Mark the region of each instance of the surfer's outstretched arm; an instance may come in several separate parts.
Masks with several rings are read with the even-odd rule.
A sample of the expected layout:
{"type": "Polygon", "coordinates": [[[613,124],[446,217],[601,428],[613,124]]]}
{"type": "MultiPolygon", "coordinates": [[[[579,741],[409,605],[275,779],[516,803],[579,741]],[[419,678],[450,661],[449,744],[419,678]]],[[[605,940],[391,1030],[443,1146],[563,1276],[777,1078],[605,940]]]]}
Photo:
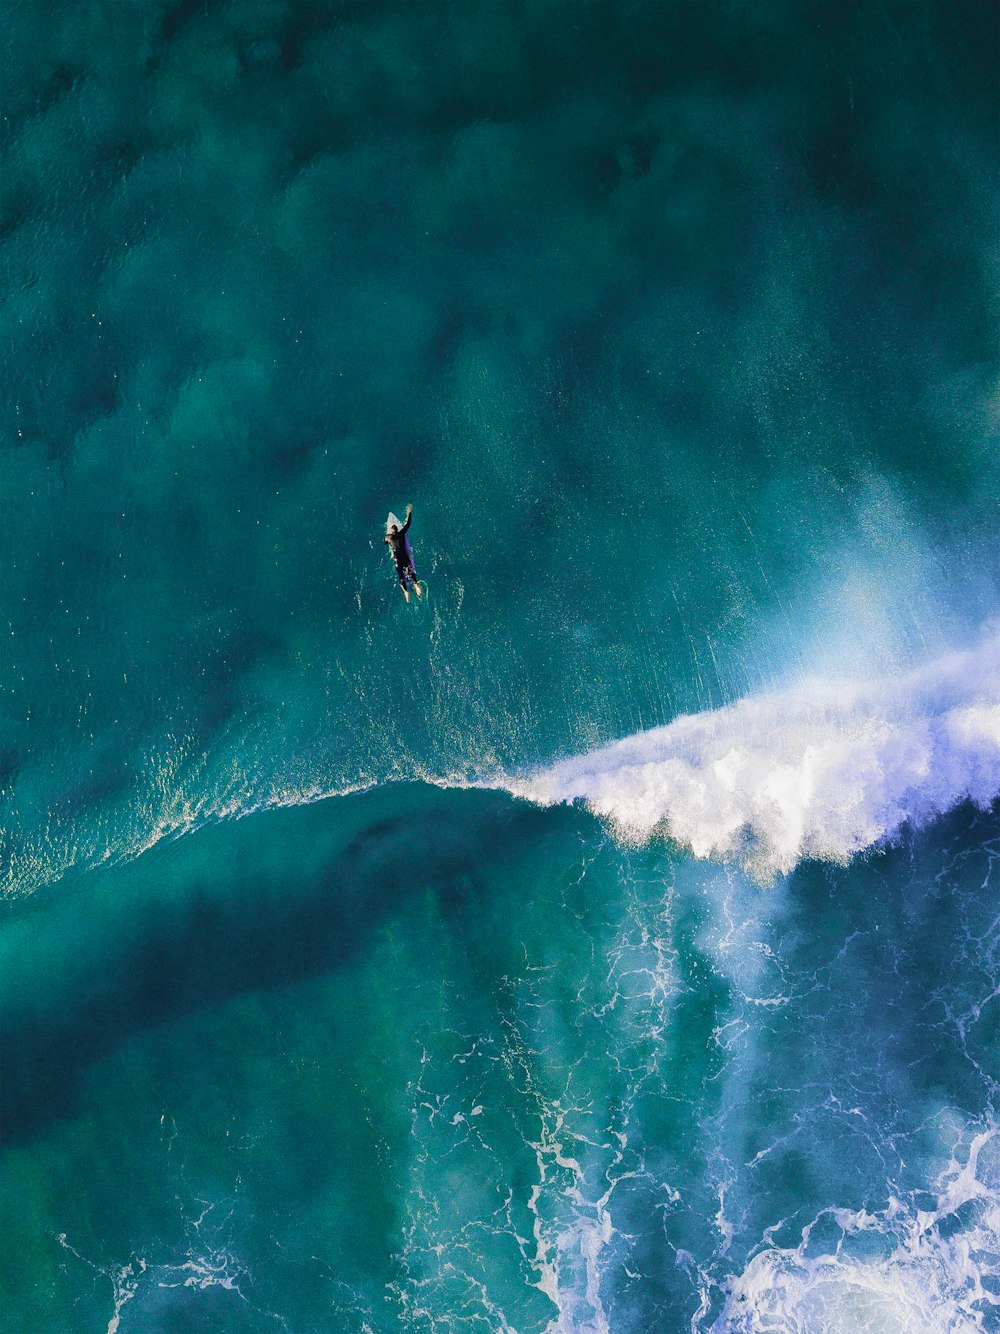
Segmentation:
{"type": "Polygon", "coordinates": [[[407,508],[405,521],[400,531],[401,534],[406,533],[409,528],[412,521],[412,515],[413,509],[412,505],[408,505],[407,508]]]}

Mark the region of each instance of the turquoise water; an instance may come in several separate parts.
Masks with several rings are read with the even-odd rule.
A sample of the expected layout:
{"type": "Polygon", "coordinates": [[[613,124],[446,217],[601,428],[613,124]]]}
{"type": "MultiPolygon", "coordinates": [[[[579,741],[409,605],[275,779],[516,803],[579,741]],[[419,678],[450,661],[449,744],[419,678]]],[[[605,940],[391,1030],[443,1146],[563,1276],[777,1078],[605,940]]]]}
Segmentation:
{"type": "Polygon", "coordinates": [[[2,248],[5,280],[0,619],[0,993],[4,1321],[14,1330],[142,1331],[959,1331],[1000,1329],[1000,1137],[996,1137],[1000,720],[995,172],[998,36],[991,7],[974,3],[270,3],[6,7],[2,248]],[[385,514],[409,503],[427,602],[405,606],[381,541],[385,514]]]}

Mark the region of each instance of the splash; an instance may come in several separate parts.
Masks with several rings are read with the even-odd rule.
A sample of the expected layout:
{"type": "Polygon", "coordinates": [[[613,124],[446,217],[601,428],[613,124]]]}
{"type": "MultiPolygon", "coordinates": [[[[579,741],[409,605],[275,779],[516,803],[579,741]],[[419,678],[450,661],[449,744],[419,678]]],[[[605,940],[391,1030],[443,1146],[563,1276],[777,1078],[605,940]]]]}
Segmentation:
{"type": "Polygon", "coordinates": [[[768,882],[808,857],[844,864],[855,854],[893,838],[905,823],[922,824],[966,799],[987,808],[1000,792],[1000,635],[971,651],[953,654],[908,674],[864,683],[811,680],[782,692],[748,699],[727,708],[678,719],[667,726],[635,735],[595,752],[571,758],[506,784],[511,793],[544,804],[579,801],[604,818],[628,841],[641,842],[662,833],[687,846],[696,857],[738,862],[759,881],[768,882]]]}

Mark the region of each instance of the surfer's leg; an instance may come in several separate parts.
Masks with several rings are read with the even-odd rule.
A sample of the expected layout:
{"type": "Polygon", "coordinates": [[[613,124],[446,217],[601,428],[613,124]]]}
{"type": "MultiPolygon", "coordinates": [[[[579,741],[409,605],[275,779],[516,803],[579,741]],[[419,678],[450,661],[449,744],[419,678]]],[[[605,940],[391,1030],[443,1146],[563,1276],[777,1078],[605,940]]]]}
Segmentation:
{"type": "Polygon", "coordinates": [[[423,593],[420,587],[416,571],[411,559],[407,564],[397,564],[397,574],[400,586],[404,594],[405,599],[409,604],[411,588],[416,590],[418,598],[422,598],[423,593]]]}
{"type": "Polygon", "coordinates": [[[400,583],[409,602],[409,588],[411,587],[416,591],[418,598],[423,596],[419,583],[417,574],[414,566],[411,560],[408,564],[399,568],[398,572],[400,583]]]}

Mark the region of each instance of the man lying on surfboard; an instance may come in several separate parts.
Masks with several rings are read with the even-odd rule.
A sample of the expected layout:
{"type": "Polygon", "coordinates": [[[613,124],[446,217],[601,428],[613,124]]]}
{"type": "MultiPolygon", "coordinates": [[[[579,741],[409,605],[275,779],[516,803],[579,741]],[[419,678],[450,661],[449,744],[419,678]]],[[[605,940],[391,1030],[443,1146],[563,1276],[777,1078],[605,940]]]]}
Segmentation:
{"type": "Polygon", "coordinates": [[[413,562],[412,551],[407,533],[412,521],[412,505],[407,505],[405,524],[399,527],[394,515],[390,513],[386,535],[383,541],[390,547],[401,589],[407,602],[410,600],[409,588],[411,584],[419,597],[423,596],[413,562]]]}

